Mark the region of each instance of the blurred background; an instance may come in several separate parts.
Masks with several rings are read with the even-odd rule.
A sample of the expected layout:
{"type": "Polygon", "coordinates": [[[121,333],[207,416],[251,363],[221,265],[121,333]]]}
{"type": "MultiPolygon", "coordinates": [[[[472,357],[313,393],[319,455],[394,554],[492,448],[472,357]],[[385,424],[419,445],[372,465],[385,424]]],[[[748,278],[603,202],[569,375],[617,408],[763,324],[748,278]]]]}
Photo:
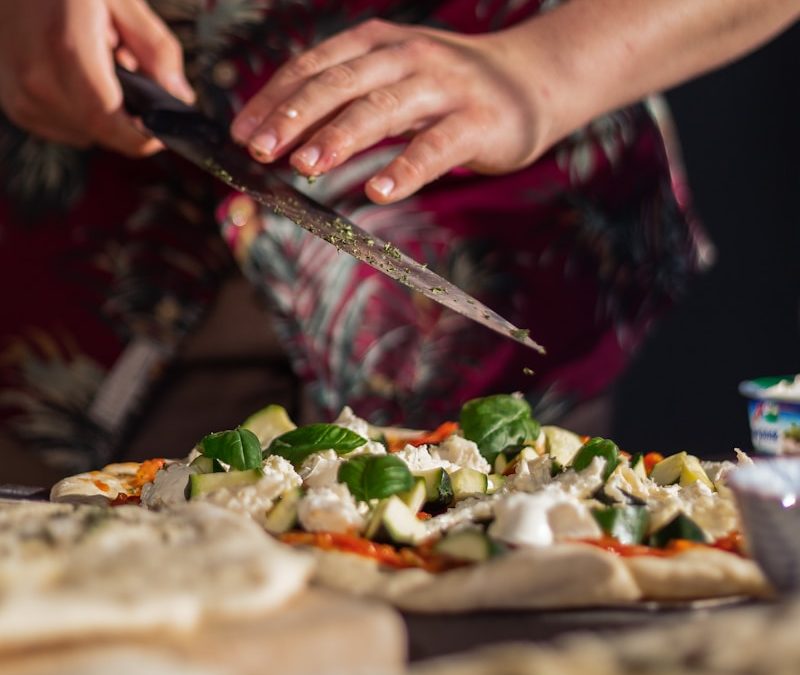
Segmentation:
{"type": "Polygon", "coordinates": [[[800,26],[796,26],[775,41],[742,61],[668,92],[667,98],[679,133],[694,206],[716,248],[716,261],[711,270],[694,282],[687,298],[664,319],[618,386],[613,438],[623,447],[658,451],[688,449],[699,454],[716,455],[729,452],[732,446],[750,447],[745,400],[737,393],[737,384],[745,378],[800,372],[800,85],[800,26]]]}

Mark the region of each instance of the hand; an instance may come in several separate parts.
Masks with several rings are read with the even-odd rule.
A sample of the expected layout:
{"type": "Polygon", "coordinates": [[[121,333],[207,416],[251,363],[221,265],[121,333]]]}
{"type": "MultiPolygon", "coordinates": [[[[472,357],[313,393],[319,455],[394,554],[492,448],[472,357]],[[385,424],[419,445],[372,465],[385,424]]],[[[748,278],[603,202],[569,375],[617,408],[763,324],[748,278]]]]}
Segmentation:
{"type": "Polygon", "coordinates": [[[543,88],[535,83],[535,73],[519,49],[500,33],[466,37],[442,31],[372,20],[338,35],[287,62],[247,104],[234,120],[231,131],[237,141],[248,146],[255,159],[271,163],[301,143],[289,160],[304,175],[319,175],[341,164],[356,153],[384,139],[407,134],[413,136],[406,149],[367,183],[367,196],[379,203],[390,203],[405,197],[454,167],[463,165],[484,173],[509,172],[532,162],[547,146],[550,133],[543,88]]]}
{"type": "Polygon", "coordinates": [[[141,69],[178,97],[191,102],[193,94],[183,74],[182,53],[178,41],[143,0],[30,0],[26,2],[0,2],[0,107],[13,123],[43,138],[79,147],[97,143],[130,156],[145,156],[160,149],[160,144],[140,133],[122,107],[122,93],[114,72],[115,50],[124,65],[141,69]]]}

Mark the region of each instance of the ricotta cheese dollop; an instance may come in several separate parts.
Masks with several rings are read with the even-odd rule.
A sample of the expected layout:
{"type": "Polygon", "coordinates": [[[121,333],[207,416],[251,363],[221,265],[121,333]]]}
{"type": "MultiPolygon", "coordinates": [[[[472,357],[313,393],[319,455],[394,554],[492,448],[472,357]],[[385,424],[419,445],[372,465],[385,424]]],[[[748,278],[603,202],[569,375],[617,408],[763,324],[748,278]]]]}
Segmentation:
{"type": "Polygon", "coordinates": [[[187,501],[187,489],[191,475],[197,472],[195,468],[182,462],[175,463],[167,465],[157,472],[153,481],[144,485],[141,492],[141,504],[150,509],[156,509],[179,505],[187,501]]]}
{"type": "Polygon", "coordinates": [[[348,429],[368,440],[365,444],[346,454],[347,458],[363,454],[372,454],[379,455],[386,454],[386,449],[383,444],[377,441],[370,440],[369,431],[369,423],[365,420],[355,415],[351,408],[345,406],[333,424],[348,429]]]}
{"type": "Polygon", "coordinates": [[[446,460],[433,456],[426,445],[415,446],[411,445],[407,445],[402,449],[392,455],[404,461],[411,471],[423,471],[431,469],[442,468],[449,472],[458,470],[460,467],[446,460]]]}
{"type": "Polygon", "coordinates": [[[262,466],[264,473],[263,477],[256,483],[237,487],[227,487],[203,494],[194,499],[209,502],[222,507],[248,515],[260,524],[264,525],[266,521],[266,515],[273,505],[276,499],[285,492],[302,484],[302,478],[295,472],[291,463],[283,457],[272,455],[265,459],[262,466]]]}
{"type": "Polygon", "coordinates": [[[315,453],[308,457],[303,463],[300,468],[299,473],[305,485],[311,488],[318,488],[333,485],[338,482],[338,471],[340,466],[344,460],[333,450],[327,450],[321,452],[315,453]]]}
{"type": "Polygon", "coordinates": [[[482,472],[487,474],[491,473],[491,467],[484,457],[480,453],[478,446],[472,441],[466,439],[456,434],[452,434],[436,447],[431,454],[432,457],[441,459],[456,465],[460,468],[468,468],[482,472]]]}
{"type": "Polygon", "coordinates": [[[336,484],[331,486],[309,489],[305,496],[300,500],[298,507],[298,518],[304,530],[311,532],[328,532],[345,533],[354,531],[361,532],[366,525],[365,510],[361,510],[345,484],[336,484]]]}
{"type": "Polygon", "coordinates": [[[495,519],[487,531],[490,536],[506,543],[518,546],[543,547],[559,541],[601,537],[602,532],[588,508],[576,498],[556,489],[543,489],[536,494],[522,493],[515,493],[498,502],[494,507],[495,519]]]}

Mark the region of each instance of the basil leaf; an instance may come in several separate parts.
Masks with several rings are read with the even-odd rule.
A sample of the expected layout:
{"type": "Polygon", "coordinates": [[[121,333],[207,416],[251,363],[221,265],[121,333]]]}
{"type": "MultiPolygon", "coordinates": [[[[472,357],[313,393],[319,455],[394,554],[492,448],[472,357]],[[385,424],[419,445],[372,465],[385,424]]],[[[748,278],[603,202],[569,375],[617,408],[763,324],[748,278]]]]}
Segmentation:
{"type": "Polygon", "coordinates": [[[623,544],[637,545],[642,543],[647,533],[649,522],[649,514],[647,508],[643,506],[612,506],[601,509],[592,509],[592,514],[605,534],[612,537],[623,544]]]}
{"type": "Polygon", "coordinates": [[[260,444],[256,435],[244,428],[238,428],[233,430],[218,432],[204,437],[200,443],[201,452],[204,456],[217,459],[229,465],[234,470],[260,469],[262,465],[262,454],[260,444]]]}
{"type": "Polygon", "coordinates": [[[407,465],[400,459],[391,455],[361,455],[343,463],[339,468],[337,477],[339,482],[345,483],[353,496],[360,501],[367,501],[371,499],[382,499],[411,489],[414,483],[414,479],[407,465]]]}
{"type": "Polygon", "coordinates": [[[325,450],[333,450],[338,454],[345,454],[360,447],[366,443],[367,439],[346,428],[331,424],[310,424],[287,432],[274,439],[266,450],[264,455],[279,455],[290,461],[296,466],[300,464],[310,455],[325,450]]]}
{"type": "Polygon", "coordinates": [[[487,397],[474,399],[464,404],[460,416],[460,424],[464,437],[475,442],[484,458],[492,465],[497,455],[508,446],[516,445],[535,440],[539,436],[540,425],[531,415],[531,408],[524,399],[508,395],[495,395],[487,397]]]}
{"type": "Polygon", "coordinates": [[[572,468],[576,471],[580,471],[588,467],[595,457],[602,457],[606,459],[606,464],[604,472],[604,481],[608,478],[620,462],[619,451],[618,446],[612,441],[599,437],[594,437],[587,441],[578,451],[572,461],[572,468]]]}

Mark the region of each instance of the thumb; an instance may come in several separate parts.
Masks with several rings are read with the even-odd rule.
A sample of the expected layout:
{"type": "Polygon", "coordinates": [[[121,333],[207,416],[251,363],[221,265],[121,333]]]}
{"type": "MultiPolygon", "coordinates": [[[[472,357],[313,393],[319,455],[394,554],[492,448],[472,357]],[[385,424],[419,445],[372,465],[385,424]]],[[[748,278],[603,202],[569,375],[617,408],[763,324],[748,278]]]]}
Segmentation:
{"type": "Polygon", "coordinates": [[[126,48],[139,64],[140,68],[173,95],[188,103],[193,103],[196,97],[194,92],[186,79],[183,64],[183,52],[179,41],[166,25],[143,0],[115,0],[110,6],[114,27],[120,36],[120,44],[126,48]]]}

